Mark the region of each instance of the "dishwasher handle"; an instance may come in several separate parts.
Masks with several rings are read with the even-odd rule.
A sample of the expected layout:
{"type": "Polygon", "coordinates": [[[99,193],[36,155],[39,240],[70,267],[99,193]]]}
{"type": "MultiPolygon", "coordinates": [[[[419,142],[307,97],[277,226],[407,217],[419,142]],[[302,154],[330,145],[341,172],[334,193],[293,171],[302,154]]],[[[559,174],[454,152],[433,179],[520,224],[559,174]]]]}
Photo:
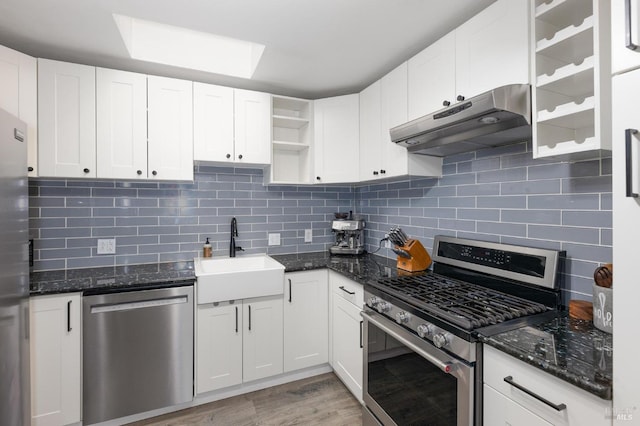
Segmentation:
{"type": "Polygon", "coordinates": [[[94,314],[125,311],[131,310],[165,306],[179,304],[188,303],[188,296],[175,296],[177,297],[159,298],[154,298],[143,300],[110,304],[98,304],[90,306],[90,313],[94,314]]]}

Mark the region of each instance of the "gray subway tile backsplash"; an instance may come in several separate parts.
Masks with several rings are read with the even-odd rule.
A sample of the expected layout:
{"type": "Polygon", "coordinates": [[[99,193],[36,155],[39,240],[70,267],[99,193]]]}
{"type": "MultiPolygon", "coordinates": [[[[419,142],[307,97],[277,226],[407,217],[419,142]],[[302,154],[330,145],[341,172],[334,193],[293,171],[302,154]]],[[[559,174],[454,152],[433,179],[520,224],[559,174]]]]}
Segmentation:
{"type": "MultiPolygon", "coordinates": [[[[334,240],[329,226],[334,212],[351,210],[367,219],[367,249],[374,250],[390,226],[399,225],[411,236],[418,237],[429,250],[435,235],[440,234],[567,250],[566,297],[585,298],[589,296],[592,270],[600,263],[611,261],[611,159],[591,154],[572,162],[550,159],[533,160],[528,142],[446,157],[443,178],[414,178],[368,184],[335,186],[262,186],[262,170],[199,165],[192,183],[92,180],[30,179],[30,235],[35,238],[35,270],[133,264],[191,259],[199,255],[205,238],[210,236],[215,256],[227,256],[231,216],[238,217],[239,233],[238,244],[249,253],[265,252],[275,254],[325,250],[334,240]],[[97,238],[116,238],[116,255],[96,255],[97,238]],[[281,246],[268,246],[267,233],[281,233],[281,246]],[[313,243],[304,243],[304,229],[313,229],[313,243]]],[[[395,256],[387,248],[379,252],[386,256],[395,256]]]]}

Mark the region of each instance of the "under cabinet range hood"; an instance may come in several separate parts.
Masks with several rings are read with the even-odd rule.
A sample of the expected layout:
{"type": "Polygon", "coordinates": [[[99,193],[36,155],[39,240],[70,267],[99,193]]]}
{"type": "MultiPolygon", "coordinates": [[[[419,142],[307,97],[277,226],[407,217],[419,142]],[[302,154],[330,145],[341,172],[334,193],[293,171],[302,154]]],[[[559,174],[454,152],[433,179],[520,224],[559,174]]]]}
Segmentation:
{"type": "Polygon", "coordinates": [[[529,84],[514,84],[500,87],[404,124],[390,129],[391,141],[407,148],[409,152],[441,157],[459,153],[473,151],[478,149],[503,145],[519,141],[529,140],[531,136],[531,90],[529,84]]]}

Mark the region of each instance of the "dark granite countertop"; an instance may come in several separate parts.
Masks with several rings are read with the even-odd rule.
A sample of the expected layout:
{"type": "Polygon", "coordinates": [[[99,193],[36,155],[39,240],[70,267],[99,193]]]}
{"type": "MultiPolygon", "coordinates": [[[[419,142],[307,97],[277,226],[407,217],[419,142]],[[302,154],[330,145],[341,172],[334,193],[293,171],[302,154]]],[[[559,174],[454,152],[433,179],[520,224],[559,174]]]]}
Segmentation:
{"type": "Polygon", "coordinates": [[[595,328],[591,322],[569,318],[567,311],[561,311],[553,318],[536,326],[526,326],[489,337],[481,336],[481,340],[486,344],[498,349],[548,373],[604,399],[612,400],[612,336],[595,328]]]}
{"type": "Polygon", "coordinates": [[[168,285],[187,285],[194,282],[195,278],[194,266],[192,260],[182,262],[169,262],[165,263],[88,268],[64,270],[33,272],[30,276],[30,292],[31,296],[73,292],[90,292],[115,290],[138,289],[168,285]]]}

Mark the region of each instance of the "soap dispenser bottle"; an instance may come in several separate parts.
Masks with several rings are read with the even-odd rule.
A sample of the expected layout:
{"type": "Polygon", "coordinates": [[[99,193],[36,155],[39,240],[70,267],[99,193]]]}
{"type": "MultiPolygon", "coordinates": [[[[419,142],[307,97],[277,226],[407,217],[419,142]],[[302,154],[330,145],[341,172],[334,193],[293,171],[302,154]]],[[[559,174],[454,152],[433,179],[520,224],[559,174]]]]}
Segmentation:
{"type": "Polygon", "coordinates": [[[206,241],[203,247],[203,256],[204,258],[208,258],[212,257],[212,247],[209,241],[209,239],[207,236],[206,241]]]}

